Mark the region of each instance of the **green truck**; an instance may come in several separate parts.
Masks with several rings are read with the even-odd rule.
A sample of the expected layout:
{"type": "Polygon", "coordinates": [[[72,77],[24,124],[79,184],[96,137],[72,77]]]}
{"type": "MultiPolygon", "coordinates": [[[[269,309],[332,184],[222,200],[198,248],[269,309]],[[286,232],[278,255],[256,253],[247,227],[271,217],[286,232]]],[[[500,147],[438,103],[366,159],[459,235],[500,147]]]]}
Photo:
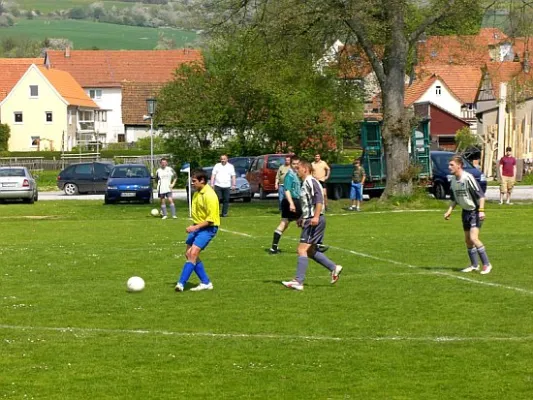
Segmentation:
{"type": "MultiPolygon", "coordinates": [[[[366,173],[366,179],[364,185],[364,192],[371,197],[380,196],[386,184],[386,163],[381,132],[381,122],[377,121],[364,121],[361,126],[361,142],[363,150],[362,163],[366,173]]],[[[429,120],[423,120],[412,130],[412,134],[410,140],[410,152],[411,162],[420,168],[419,179],[424,182],[429,182],[431,174],[429,120]]],[[[351,178],[353,169],[353,165],[349,164],[333,164],[331,167],[331,173],[327,182],[328,196],[334,200],[349,197],[351,184],[351,178]]]]}

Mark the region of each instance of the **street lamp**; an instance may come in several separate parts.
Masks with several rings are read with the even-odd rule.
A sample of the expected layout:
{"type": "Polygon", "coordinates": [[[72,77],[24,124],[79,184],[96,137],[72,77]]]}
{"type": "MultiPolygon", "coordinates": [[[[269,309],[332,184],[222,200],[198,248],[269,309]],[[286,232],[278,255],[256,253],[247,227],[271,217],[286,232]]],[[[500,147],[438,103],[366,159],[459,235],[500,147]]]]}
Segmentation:
{"type": "Polygon", "coordinates": [[[157,100],[154,98],[148,98],[146,99],[147,109],[147,116],[145,116],[145,119],[150,119],[150,153],[151,175],[153,176],[154,163],[153,156],[153,117],[155,113],[157,100]]]}

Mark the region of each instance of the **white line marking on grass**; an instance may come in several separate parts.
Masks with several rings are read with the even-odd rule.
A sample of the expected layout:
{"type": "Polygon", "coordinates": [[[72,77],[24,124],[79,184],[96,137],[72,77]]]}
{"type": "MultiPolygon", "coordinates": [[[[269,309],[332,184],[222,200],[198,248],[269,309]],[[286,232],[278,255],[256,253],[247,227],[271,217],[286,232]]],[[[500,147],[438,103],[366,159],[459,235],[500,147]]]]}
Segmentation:
{"type": "Polygon", "coordinates": [[[220,231],[237,235],[242,236],[248,237],[250,238],[254,238],[254,236],[244,233],[233,231],[232,231],[225,229],[219,229],[220,231]]]}
{"type": "Polygon", "coordinates": [[[262,339],[285,340],[316,341],[325,341],[392,342],[406,341],[417,342],[435,342],[439,343],[446,342],[506,342],[533,341],[533,336],[489,337],[462,337],[450,336],[422,337],[400,336],[380,336],[374,337],[370,336],[352,337],[319,336],[311,335],[288,335],[263,333],[265,334],[233,333],[193,332],[183,332],[163,330],[135,329],[116,329],[94,328],[56,327],[44,327],[9,325],[0,325],[0,329],[7,330],[32,331],[69,333],[102,334],[148,335],[172,336],[198,338],[233,339],[262,339]]]}
{"type": "MultiPolygon", "coordinates": [[[[440,271],[428,271],[429,274],[444,276],[480,285],[492,287],[496,287],[514,291],[531,295],[533,295],[533,291],[531,290],[501,284],[492,282],[482,281],[440,271]]],[[[413,269],[425,269],[422,267],[390,259],[383,258],[364,253],[354,251],[331,245],[330,248],[345,252],[365,258],[367,258],[400,266],[407,267],[413,269]]],[[[224,232],[245,236],[250,238],[257,239],[258,237],[238,232],[224,230],[224,232]]],[[[298,241],[298,239],[292,238],[287,238],[294,241],[298,241]]]]}

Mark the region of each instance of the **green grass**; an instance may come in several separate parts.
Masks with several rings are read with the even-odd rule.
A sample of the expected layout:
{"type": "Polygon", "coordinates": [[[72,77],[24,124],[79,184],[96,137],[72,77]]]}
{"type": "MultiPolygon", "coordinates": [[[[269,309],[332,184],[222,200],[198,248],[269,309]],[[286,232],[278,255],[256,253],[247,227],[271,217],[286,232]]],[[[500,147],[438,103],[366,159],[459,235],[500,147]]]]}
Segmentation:
{"type": "MultiPolygon", "coordinates": [[[[23,9],[30,10],[38,10],[44,13],[59,10],[65,10],[77,7],[84,7],[96,2],[93,0],[17,0],[16,3],[23,9]]],[[[127,2],[115,1],[101,0],[106,8],[110,8],[113,6],[120,8],[132,7],[135,3],[127,2]]],[[[143,4],[143,6],[151,6],[149,5],[143,4]]]]}
{"type": "Polygon", "coordinates": [[[177,47],[182,47],[194,43],[197,35],[193,32],[174,29],[162,29],[137,27],[88,21],[66,20],[49,20],[37,19],[31,20],[19,19],[13,27],[0,29],[0,39],[5,37],[22,36],[37,40],[43,40],[47,38],[66,38],[72,41],[75,49],[89,49],[95,47],[102,49],[129,49],[133,50],[154,49],[157,44],[159,32],[163,32],[165,36],[175,40],[177,47]]]}
{"type": "Polygon", "coordinates": [[[33,174],[36,180],[39,191],[55,191],[59,190],[57,186],[57,177],[60,171],[46,171],[34,171],[33,174]]]}
{"type": "MultiPolygon", "coordinates": [[[[0,336],[0,397],[62,399],[177,399],[529,399],[533,390],[533,290],[530,223],[533,205],[519,204],[505,209],[489,204],[482,236],[495,270],[488,276],[460,274],[456,269],[467,264],[458,211],[448,223],[441,218],[447,203],[420,199],[419,206],[430,211],[388,213],[375,202],[365,202],[365,212],[340,215],[347,201],[331,203],[326,242],[333,246],[326,255],[346,267],[337,285],[330,286],[327,271],[311,262],[304,292],[286,290],[279,282],[294,275],[298,229],[293,226],[281,240],[282,255],[270,256],[265,252],[279,220],[275,201],[232,204],[221,230],[202,257],[215,287],[214,291],[174,293],[173,287],[183,263],[186,218],[164,221],[149,216],[150,205],[103,206],[101,201],[71,201],[0,205],[0,336]],[[133,295],[124,290],[127,277],[141,275],[147,283],[145,291],[133,295]]],[[[184,203],[178,203],[180,217],[185,216],[184,203]]]]}

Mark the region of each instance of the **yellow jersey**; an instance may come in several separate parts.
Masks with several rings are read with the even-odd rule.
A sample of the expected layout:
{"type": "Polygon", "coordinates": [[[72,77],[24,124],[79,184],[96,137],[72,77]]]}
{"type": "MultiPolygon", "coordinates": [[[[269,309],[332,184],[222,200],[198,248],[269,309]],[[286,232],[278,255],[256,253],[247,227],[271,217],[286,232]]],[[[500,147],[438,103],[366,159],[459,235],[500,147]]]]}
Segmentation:
{"type": "Polygon", "coordinates": [[[192,218],[195,225],[205,221],[211,222],[213,226],[220,226],[219,201],[215,192],[207,183],[201,190],[194,193],[192,201],[192,218]]]}

